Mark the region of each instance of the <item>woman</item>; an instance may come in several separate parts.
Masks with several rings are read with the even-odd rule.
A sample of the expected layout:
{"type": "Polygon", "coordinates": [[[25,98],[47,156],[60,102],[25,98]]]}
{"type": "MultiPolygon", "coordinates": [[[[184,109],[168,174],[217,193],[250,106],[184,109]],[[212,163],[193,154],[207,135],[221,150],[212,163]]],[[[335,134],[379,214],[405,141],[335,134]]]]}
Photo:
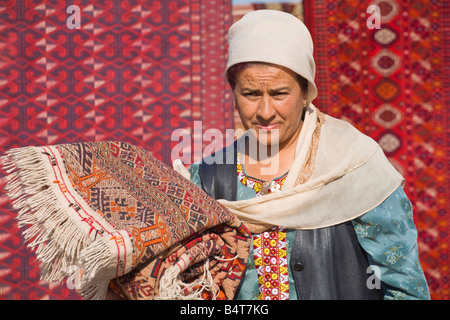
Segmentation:
{"type": "Polygon", "coordinates": [[[390,164],[377,144],[348,124],[321,113],[311,102],[318,94],[314,83],[315,69],[312,38],[304,24],[292,15],[278,11],[262,10],[249,13],[229,29],[229,53],[226,74],[233,91],[235,106],[247,132],[232,145],[214,155],[214,159],[224,158],[223,164],[206,160],[192,165],[189,169],[191,180],[227,207],[248,225],[253,234],[253,245],[244,280],[235,296],[240,299],[429,299],[427,284],[418,258],[417,233],[412,217],[412,206],[403,191],[403,178],[390,164]]]}

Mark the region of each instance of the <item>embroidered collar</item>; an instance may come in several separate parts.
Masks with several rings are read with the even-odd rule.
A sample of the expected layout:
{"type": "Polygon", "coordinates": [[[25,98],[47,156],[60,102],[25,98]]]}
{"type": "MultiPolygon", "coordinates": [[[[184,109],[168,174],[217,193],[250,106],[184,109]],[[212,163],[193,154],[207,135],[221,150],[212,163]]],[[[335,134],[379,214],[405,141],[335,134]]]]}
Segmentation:
{"type": "Polygon", "coordinates": [[[256,192],[256,196],[260,196],[266,194],[279,191],[282,187],[286,179],[288,172],[279,177],[275,179],[270,181],[266,181],[249,176],[245,171],[244,165],[242,162],[242,155],[238,152],[237,161],[237,172],[239,180],[242,184],[255,190],[256,192]]]}

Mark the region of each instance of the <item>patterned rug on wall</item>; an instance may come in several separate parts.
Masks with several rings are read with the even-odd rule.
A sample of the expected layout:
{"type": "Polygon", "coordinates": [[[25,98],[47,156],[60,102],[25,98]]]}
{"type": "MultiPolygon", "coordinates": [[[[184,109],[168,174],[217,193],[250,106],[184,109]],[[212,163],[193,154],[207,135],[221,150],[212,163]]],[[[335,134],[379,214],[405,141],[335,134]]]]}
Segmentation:
{"type": "Polygon", "coordinates": [[[392,163],[406,178],[406,191],[416,209],[414,218],[419,232],[419,248],[420,256],[433,299],[449,299],[450,209],[449,195],[450,167],[448,160],[450,155],[450,106],[448,77],[450,73],[450,6],[443,1],[433,0],[404,1],[400,0],[352,1],[305,0],[305,21],[312,33],[315,43],[315,52],[317,67],[316,83],[318,84],[319,95],[314,104],[331,115],[345,119],[375,139],[382,147],[392,163]],[[370,5],[376,5],[380,10],[378,26],[374,10],[367,10],[370,5]]]}
{"type": "MultiPolygon", "coordinates": [[[[144,147],[166,163],[171,163],[171,149],[181,141],[172,138],[173,131],[180,128],[192,133],[191,139],[202,140],[202,131],[213,127],[221,131],[234,126],[228,89],[223,76],[226,50],[226,31],[231,23],[231,5],[229,0],[189,0],[63,1],[21,1],[9,0],[0,2],[0,154],[13,147],[99,140],[117,140],[144,147]],[[192,130],[196,122],[198,131],[192,130]],[[203,130],[198,129],[199,124],[203,126],[203,130]]],[[[65,299],[78,297],[64,284],[59,286],[41,282],[33,253],[24,246],[7,198],[0,193],[0,299],[65,299]]],[[[184,151],[188,152],[192,143],[185,146],[184,151]]],[[[5,183],[1,177],[0,188],[5,183]]]]}

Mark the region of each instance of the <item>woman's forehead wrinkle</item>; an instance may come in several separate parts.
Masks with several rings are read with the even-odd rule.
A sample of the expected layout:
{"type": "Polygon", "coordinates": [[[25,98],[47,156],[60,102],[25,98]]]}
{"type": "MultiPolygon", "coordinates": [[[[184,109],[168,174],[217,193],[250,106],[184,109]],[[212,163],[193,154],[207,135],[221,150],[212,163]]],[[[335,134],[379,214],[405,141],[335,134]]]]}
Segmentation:
{"type": "Polygon", "coordinates": [[[243,71],[238,79],[239,85],[244,89],[258,89],[262,88],[267,90],[276,91],[281,89],[285,89],[289,87],[289,78],[287,74],[284,74],[278,70],[271,70],[266,68],[266,70],[260,72],[258,69],[254,72],[245,72],[246,70],[243,71]]]}

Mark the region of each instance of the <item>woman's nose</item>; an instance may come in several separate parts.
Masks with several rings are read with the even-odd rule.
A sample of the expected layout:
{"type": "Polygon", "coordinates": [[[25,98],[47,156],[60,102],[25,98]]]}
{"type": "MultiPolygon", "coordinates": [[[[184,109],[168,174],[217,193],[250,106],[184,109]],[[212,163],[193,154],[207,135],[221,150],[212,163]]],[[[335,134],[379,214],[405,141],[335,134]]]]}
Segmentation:
{"type": "Polygon", "coordinates": [[[275,110],[273,104],[269,95],[262,95],[259,104],[257,113],[257,117],[261,120],[258,121],[270,122],[275,116],[275,110]]]}

